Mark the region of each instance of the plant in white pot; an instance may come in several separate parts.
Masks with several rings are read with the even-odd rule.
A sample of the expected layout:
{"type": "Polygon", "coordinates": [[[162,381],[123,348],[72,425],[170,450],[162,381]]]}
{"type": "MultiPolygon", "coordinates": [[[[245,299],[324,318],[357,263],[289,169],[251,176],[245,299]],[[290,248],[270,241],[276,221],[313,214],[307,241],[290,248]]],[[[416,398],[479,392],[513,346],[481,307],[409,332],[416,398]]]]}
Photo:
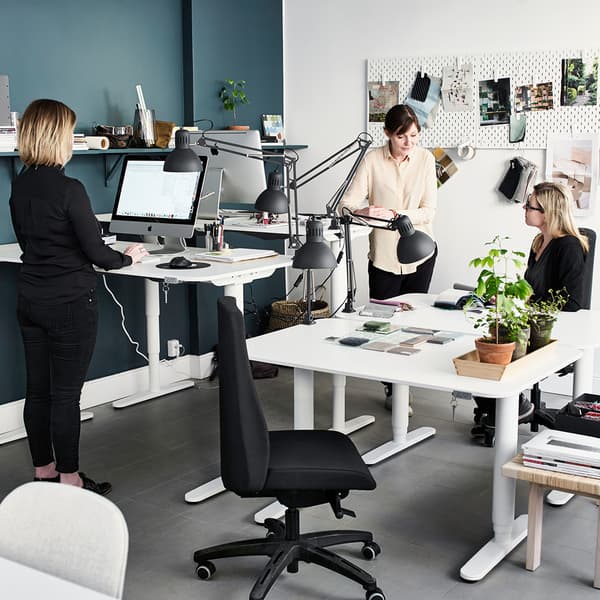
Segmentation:
{"type": "Polygon", "coordinates": [[[527,307],[528,317],[531,331],[529,352],[533,351],[549,343],[553,326],[568,300],[569,296],[565,288],[557,291],[549,290],[547,298],[530,302],[527,307]]]}
{"type": "Polygon", "coordinates": [[[474,294],[490,305],[484,314],[476,319],[475,326],[483,330],[484,335],[475,341],[480,362],[507,364],[512,361],[518,341],[520,351],[517,356],[524,354],[528,336],[528,315],[525,304],[532,293],[532,287],[520,274],[524,267],[525,253],[505,247],[505,242],[510,238],[497,235],[485,245],[490,246],[487,255],[472,259],[468,265],[480,269],[474,294]]]}

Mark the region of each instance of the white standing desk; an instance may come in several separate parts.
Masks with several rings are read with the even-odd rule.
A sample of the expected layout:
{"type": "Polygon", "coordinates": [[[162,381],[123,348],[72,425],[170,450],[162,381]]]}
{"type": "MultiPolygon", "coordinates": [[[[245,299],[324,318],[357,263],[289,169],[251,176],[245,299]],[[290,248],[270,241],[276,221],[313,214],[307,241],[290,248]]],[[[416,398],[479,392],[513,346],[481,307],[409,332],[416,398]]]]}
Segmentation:
{"type": "Polygon", "coordinates": [[[46,600],[114,600],[114,597],[104,594],[32,568],[12,561],[0,556],[0,579],[2,588],[5,593],[4,597],[13,600],[31,600],[35,598],[46,600]]]}
{"type": "MultiPolygon", "coordinates": [[[[394,432],[394,438],[408,438],[408,394],[397,390],[409,386],[448,391],[460,390],[481,396],[498,398],[496,405],[496,438],[493,474],[492,518],[494,537],[461,568],[461,578],[471,581],[480,580],[524,539],[527,533],[527,515],[521,515],[515,519],[515,482],[502,476],[500,467],[517,453],[518,427],[518,398],[520,392],[557,370],[582,358],[584,351],[559,341],[525,372],[519,372],[498,381],[460,376],[455,373],[452,358],[474,349],[473,336],[465,335],[451,343],[439,346],[428,344],[420,353],[410,356],[395,355],[346,346],[325,340],[327,336],[356,335],[357,322],[351,318],[319,320],[314,326],[298,326],[247,340],[249,358],[294,368],[294,427],[299,428],[313,428],[313,383],[315,371],[362,378],[378,381],[385,380],[393,384],[394,409],[399,409],[399,430],[394,432]]],[[[575,374],[576,388],[583,389],[592,382],[579,381],[587,372],[576,368],[575,374]]],[[[420,322],[422,327],[436,327],[425,322],[420,322]]],[[[263,515],[272,514],[265,508],[263,515]]]]}

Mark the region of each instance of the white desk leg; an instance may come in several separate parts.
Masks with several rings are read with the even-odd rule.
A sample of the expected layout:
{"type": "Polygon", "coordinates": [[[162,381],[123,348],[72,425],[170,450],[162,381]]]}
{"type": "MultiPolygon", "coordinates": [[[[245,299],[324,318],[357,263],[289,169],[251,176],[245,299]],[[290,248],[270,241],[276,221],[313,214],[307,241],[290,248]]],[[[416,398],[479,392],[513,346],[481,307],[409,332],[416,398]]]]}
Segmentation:
{"type": "Polygon", "coordinates": [[[502,466],[516,455],[517,451],[518,431],[518,395],[504,398],[499,398],[496,402],[496,432],[493,479],[492,517],[494,537],[469,560],[460,570],[460,576],[467,581],[479,581],[527,536],[527,514],[514,518],[516,480],[504,477],[501,472],[502,466]]]}
{"type": "Polygon", "coordinates": [[[181,390],[193,387],[194,383],[192,380],[184,380],[161,386],[160,381],[160,326],[159,322],[160,312],[159,283],[145,278],[145,298],[146,320],[149,366],[149,390],[122,398],[113,402],[113,407],[122,408],[181,390]]]}
{"type": "Polygon", "coordinates": [[[389,457],[406,449],[435,434],[436,430],[431,427],[422,427],[408,432],[409,414],[409,386],[402,384],[393,384],[392,389],[392,425],[393,439],[390,441],[370,451],[364,455],[362,457],[366,464],[371,465],[381,462],[389,457]]]}
{"type": "MultiPolygon", "coordinates": [[[[221,476],[214,479],[187,492],[184,497],[186,502],[191,503],[198,503],[225,491],[221,476]]],[[[224,286],[224,295],[234,297],[238,308],[243,312],[243,284],[238,284],[234,283],[224,286]]]]}
{"type": "MultiPolygon", "coordinates": [[[[573,385],[573,398],[576,398],[585,393],[592,391],[594,360],[594,352],[593,348],[587,348],[583,350],[583,356],[575,362],[573,385]]],[[[552,490],[546,495],[545,502],[553,506],[562,506],[569,502],[574,496],[574,494],[556,490],[552,490]]]]}
{"type": "MultiPolygon", "coordinates": [[[[294,370],[294,429],[314,429],[314,371],[296,368],[294,370]]],[[[254,514],[255,522],[261,524],[268,518],[280,519],[285,513],[285,507],[276,501],[254,514]]]]}
{"type": "Polygon", "coordinates": [[[339,431],[347,435],[374,422],[375,418],[370,415],[362,415],[346,421],[345,418],[345,393],[346,377],[343,375],[333,375],[333,412],[332,425],[331,429],[339,431]]]}

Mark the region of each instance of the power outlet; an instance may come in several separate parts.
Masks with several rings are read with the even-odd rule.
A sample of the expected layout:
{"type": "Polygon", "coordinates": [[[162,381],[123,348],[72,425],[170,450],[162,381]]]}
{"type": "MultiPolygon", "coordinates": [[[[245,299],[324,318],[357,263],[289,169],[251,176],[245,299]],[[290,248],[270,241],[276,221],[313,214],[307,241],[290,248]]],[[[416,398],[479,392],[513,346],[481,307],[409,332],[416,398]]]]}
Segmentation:
{"type": "Polygon", "coordinates": [[[176,358],[180,355],[180,351],[181,347],[178,339],[172,339],[167,341],[167,354],[169,358],[176,358]]]}

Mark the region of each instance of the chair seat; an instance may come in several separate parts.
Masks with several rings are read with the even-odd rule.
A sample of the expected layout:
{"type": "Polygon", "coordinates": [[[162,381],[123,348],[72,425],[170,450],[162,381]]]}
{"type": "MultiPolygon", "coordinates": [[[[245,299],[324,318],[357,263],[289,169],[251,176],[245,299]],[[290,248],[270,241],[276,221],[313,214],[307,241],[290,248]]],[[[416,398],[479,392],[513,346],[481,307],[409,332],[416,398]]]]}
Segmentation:
{"type": "Polygon", "coordinates": [[[375,489],[376,483],[353,443],[346,435],[335,431],[320,430],[269,431],[270,457],[266,482],[260,495],[266,495],[283,490],[346,490],[353,489],[370,490],[375,489]]]}

